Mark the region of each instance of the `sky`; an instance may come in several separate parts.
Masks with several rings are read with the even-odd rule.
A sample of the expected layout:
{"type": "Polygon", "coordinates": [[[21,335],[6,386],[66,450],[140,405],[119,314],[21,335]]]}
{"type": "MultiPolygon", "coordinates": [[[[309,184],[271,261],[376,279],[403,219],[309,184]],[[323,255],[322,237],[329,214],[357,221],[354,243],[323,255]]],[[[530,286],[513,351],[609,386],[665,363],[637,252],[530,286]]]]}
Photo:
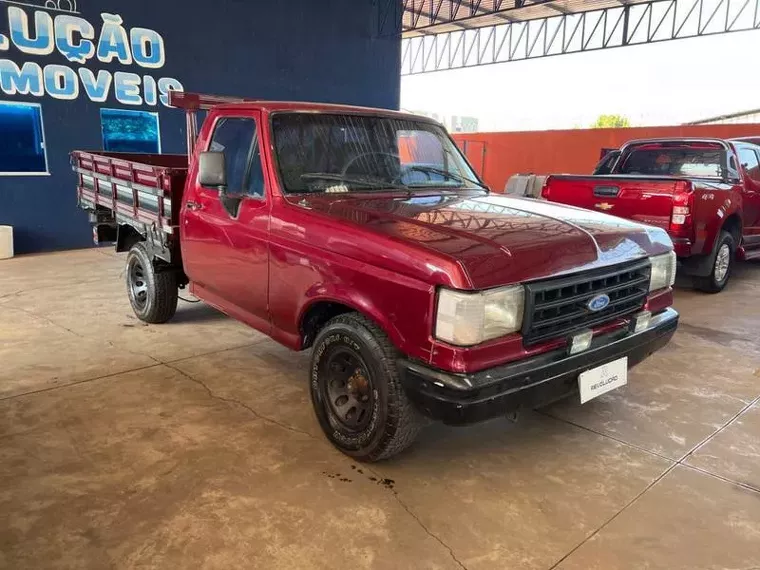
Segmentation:
{"type": "Polygon", "coordinates": [[[679,124],[722,114],[760,108],[760,30],[719,35],[565,55],[402,77],[401,88],[401,107],[406,110],[478,117],[480,131],[535,130],[587,127],[601,114],[626,115],[634,126],[679,124]]]}

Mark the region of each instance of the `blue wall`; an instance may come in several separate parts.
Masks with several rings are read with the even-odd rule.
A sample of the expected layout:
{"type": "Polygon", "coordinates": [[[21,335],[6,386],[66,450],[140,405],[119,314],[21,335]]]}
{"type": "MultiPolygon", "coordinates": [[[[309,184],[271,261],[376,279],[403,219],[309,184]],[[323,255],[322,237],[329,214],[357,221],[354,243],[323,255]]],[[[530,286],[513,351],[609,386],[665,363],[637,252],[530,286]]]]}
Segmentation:
{"type": "MultiPolygon", "coordinates": [[[[399,39],[378,36],[379,3],[374,0],[332,0],[328,2],[309,0],[221,0],[203,2],[199,0],[75,0],[78,16],[94,25],[96,46],[103,26],[102,12],[120,15],[128,32],[134,27],[153,29],[163,37],[166,56],[163,68],[147,69],[114,61],[106,64],[93,57],[82,64],[70,61],[56,50],[50,55],[23,54],[10,40],[9,7],[18,5],[0,0],[0,60],[10,60],[20,67],[28,62],[65,65],[77,73],[79,68],[132,73],[160,78],[176,78],[185,90],[271,99],[339,102],[397,109],[399,102],[399,39]]],[[[13,225],[15,234],[15,248],[18,253],[81,247],[91,244],[91,231],[85,214],[75,206],[75,179],[69,164],[69,152],[74,149],[102,149],[100,108],[123,108],[159,112],[162,152],[184,153],[184,113],[159,105],[128,106],[115,99],[113,83],[106,102],[93,103],[81,87],[75,100],[59,100],[48,95],[10,95],[0,90],[0,101],[40,103],[42,108],[50,176],[0,176],[0,225],[13,225]]],[[[34,14],[46,3],[42,0],[20,0],[40,8],[21,6],[34,30],[34,14]]],[[[72,0],[56,0],[65,9],[72,0]]],[[[54,18],[64,13],[47,11],[54,18]]],[[[75,33],[73,44],[80,40],[75,33]]]]}

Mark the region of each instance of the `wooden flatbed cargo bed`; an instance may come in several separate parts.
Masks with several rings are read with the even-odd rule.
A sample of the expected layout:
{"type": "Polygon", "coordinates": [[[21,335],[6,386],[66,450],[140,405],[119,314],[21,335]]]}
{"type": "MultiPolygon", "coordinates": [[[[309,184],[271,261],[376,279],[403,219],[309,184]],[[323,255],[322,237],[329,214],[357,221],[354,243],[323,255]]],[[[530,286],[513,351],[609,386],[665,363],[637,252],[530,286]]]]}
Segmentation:
{"type": "Polygon", "coordinates": [[[137,154],[102,152],[74,151],[72,155],[72,166],[78,177],[77,194],[79,206],[94,211],[106,209],[111,211],[116,222],[121,224],[126,223],[138,228],[147,225],[167,234],[174,234],[178,227],[178,217],[188,168],[186,155],[156,154],[137,154]]]}

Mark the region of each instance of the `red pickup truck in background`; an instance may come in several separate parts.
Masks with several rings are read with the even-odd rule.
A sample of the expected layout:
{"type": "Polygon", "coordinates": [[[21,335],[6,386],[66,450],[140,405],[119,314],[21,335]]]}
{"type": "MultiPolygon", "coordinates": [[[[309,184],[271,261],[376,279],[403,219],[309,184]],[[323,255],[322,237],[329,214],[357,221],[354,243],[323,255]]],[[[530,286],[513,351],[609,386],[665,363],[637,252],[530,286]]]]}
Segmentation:
{"type": "Polygon", "coordinates": [[[734,260],[760,258],[760,147],[744,140],[690,139],[654,139],[629,142],[622,149],[606,154],[591,176],[555,175],[548,177],[541,195],[549,201],[600,211],[665,229],[671,237],[682,269],[694,277],[698,289],[713,293],[721,291],[729,280],[734,260]]]}
{"type": "Polygon", "coordinates": [[[200,299],[294,350],[313,348],[308,375],[313,408],[326,437],[342,452],[366,462],[389,457],[410,444],[427,417],[453,424],[476,422],[579,393],[583,402],[627,383],[627,369],[666,344],[676,330],[679,315],[671,308],[676,262],[671,240],[664,230],[545,202],[494,195],[485,188],[443,128],[432,120],[397,112],[330,105],[251,101],[173,92],[171,104],[186,109],[189,156],[73,151],[80,206],[90,212],[97,241],[115,241],[117,250],[126,252],[126,288],[135,314],[148,323],[166,323],[177,309],[178,288],[187,287],[200,299]],[[209,111],[197,138],[196,111],[209,111]]]}

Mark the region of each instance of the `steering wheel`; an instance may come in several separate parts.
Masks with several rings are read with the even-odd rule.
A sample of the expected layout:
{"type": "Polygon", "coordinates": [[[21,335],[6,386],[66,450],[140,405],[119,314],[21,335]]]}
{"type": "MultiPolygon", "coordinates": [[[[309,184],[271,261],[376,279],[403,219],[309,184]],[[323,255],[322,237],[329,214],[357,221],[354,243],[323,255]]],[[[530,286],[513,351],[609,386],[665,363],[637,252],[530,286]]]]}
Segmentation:
{"type": "Polygon", "coordinates": [[[405,175],[411,172],[419,172],[425,175],[427,183],[433,181],[432,173],[430,171],[423,169],[416,170],[414,164],[402,165],[400,155],[387,152],[378,151],[376,152],[369,152],[360,154],[355,156],[348,161],[342,170],[341,176],[345,176],[353,164],[360,159],[369,156],[374,156],[378,155],[387,157],[397,161],[400,166],[398,175],[394,177],[391,181],[392,184],[401,183],[405,175]]]}
{"type": "MultiPolygon", "coordinates": [[[[392,159],[400,164],[401,158],[399,155],[388,152],[377,151],[373,152],[368,152],[359,154],[348,160],[348,161],[344,166],[341,172],[341,176],[346,176],[351,166],[360,159],[371,156],[384,156],[392,159]]],[[[398,178],[398,177],[393,180],[395,182],[398,178]]]]}
{"type": "Polygon", "coordinates": [[[401,180],[407,174],[413,172],[417,172],[425,175],[426,179],[426,182],[433,182],[432,173],[428,170],[421,167],[418,168],[418,165],[412,164],[408,164],[406,165],[402,165],[401,172],[396,180],[401,180]]]}

